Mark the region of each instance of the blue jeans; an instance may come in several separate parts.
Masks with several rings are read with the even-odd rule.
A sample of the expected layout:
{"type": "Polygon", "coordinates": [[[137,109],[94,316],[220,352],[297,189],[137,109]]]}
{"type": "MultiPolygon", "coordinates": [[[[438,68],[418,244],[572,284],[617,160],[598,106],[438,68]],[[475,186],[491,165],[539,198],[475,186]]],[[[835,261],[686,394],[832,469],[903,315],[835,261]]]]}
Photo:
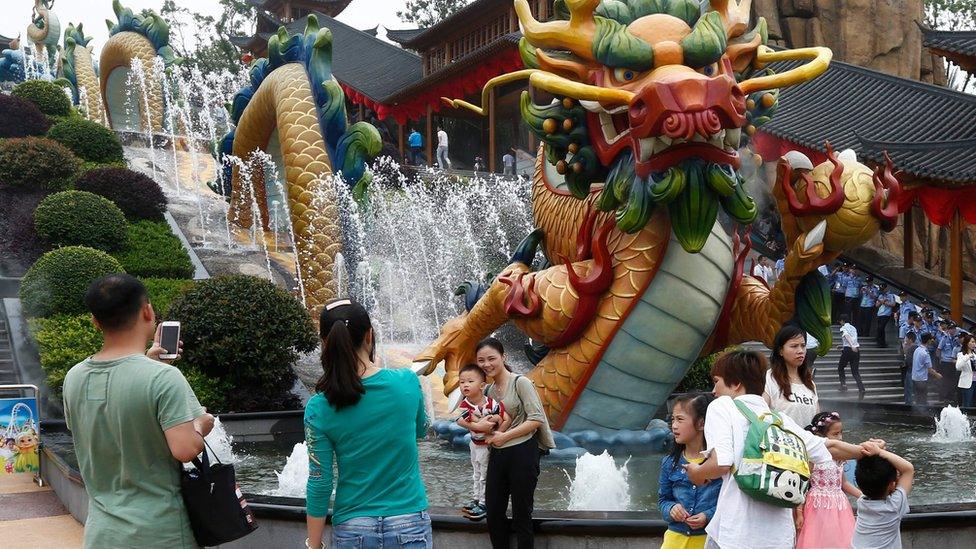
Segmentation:
{"type": "Polygon", "coordinates": [[[430,517],[426,510],[418,513],[383,517],[359,517],[350,519],[332,527],[332,549],[433,549],[432,532],[430,517]]]}

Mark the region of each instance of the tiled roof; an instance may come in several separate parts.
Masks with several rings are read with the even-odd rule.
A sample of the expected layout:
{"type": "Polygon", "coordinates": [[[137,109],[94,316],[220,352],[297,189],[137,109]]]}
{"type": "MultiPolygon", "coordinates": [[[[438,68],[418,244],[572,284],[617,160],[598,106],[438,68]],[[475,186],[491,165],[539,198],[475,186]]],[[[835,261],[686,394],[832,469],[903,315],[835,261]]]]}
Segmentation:
{"type": "Polygon", "coordinates": [[[957,53],[976,57],[976,30],[956,31],[946,31],[930,29],[920,25],[923,38],[923,46],[928,48],[957,53]]]}
{"type": "Polygon", "coordinates": [[[7,36],[0,35],[0,50],[5,49],[9,49],[10,42],[15,39],[6,37],[7,36]]]}
{"type": "Polygon", "coordinates": [[[386,29],[386,37],[395,42],[402,44],[406,43],[427,30],[427,29],[420,28],[418,29],[386,29]]]}
{"type": "MultiPolygon", "coordinates": [[[[332,70],[336,79],[362,93],[374,101],[383,103],[390,96],[420,80],[422,76],[422,62],[419,56],[348,25],[322,13],[316,13],[320,27],[330,28],[333,35],[333,63],[332,70]]],[[[307,17],[303,17],[285,25],[290,33],[303,33],[305,28],[307,17]]]]}
{"type": "Polygon", "coordinates": [[[901,142],[861,140],[861,149],[862,155],[878,162],[883,162],[883,153],[887,151],[895,165],[903,171],[959,185],[976,184],[976,138],[961,140],[922,142],[901,142]]]}
{"type": "Polygon", "coordinates": [[[510,8],[513,0],[474,0],[451,15],[414,36],[409,40],[402,43],[403,46],[414,49],[418,49],[428,43],[442,41],[444,32],[456,27],[460,23],[497,9],[502,5],[510,8]]]}
{"type": "MultiPolygon", "coordinates": [[[[825,73],[809,82],[780,91],[778,113],[763,127],[763,131],[803,146],[823,151],[825,139],[836,149],[850,148],[875,161],[881,161],[880,149],[887,148],[895,166],[920,178],[934,179],[946,186],[976,182],[973,169],[976,164],[976,147],[965,145],[976,141],[976,97],[930,84],[898,77],[834,60],[825,73]]],[[[783,72],[800,64],[792,61],[774,63],[769,66],[777,72],[783,72]]]]}

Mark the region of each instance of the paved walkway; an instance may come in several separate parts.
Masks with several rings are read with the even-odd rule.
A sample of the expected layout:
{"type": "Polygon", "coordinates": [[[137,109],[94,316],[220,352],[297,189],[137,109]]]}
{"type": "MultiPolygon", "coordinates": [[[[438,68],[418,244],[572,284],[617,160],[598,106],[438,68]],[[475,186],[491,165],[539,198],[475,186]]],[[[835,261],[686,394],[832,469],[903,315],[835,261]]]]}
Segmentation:
{"type": "Polygon", "coordinates": [[[54,491],[49,487],[38,487],[30,474],[0,474],[0,541],[0,546],[6,549],[70,549],[82,547],[83,526],[72,517],[59,501],[54,491]]]}

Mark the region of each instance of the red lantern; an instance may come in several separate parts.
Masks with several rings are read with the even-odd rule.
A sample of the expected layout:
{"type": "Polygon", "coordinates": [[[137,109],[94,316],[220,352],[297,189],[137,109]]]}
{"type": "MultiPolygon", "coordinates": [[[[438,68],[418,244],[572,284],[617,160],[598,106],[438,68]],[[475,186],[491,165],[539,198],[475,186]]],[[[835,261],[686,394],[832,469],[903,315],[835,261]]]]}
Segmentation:
{"type": "Polygon", "coordinates": [[[240,59],[241,63],[245,65],[249,65],[253,60],[254,59],[253,55],[249,52],[245,52],[245,53],[241,55],[240,59]]]}

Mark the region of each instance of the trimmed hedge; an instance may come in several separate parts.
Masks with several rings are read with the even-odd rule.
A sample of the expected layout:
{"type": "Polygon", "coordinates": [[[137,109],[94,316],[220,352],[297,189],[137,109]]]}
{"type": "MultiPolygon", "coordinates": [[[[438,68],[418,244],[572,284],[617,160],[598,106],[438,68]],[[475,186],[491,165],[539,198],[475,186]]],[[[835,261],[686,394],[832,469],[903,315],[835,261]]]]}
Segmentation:
{"type": "Polygon", "coordinates": [[[166,222],[147,221],[143,220],[130,224],[127,230],[127,246],[119,252],[113,254],[128,274],[140,277],[183,279],[193,278],[194,269],[188,253],[184,248],[179,238],[174,235],[166,222]]]}
{"type": "Polygon", "coordinates": [[[37,207],[34,213],[35,224],[38,234],[53,246],[85,246],[106,251],[111,251],[123,248],[127,240],[127,224],[123,213],[116,205],[106,198],[84,191],[70,190],[53,194],[45,198],[37,207]]]}
{"type": "Polygon", "coordinates": [[[96,122],[81,118],[67,118],[57,123],[48,130],[47,137],[60,143],[71,150],[80,158],[86,161],[106,163],[124,162],[123,148],[120,140],[113,131],[96,122]]]}
{"type": "Polygon", "coordinates": [[[70,115],[72,108],[71,100],[66,95],[63,88],[54,83],[40,80],[28,80],[15,86],[12,91],[12,95],[34,103],[43,114],[55,117],[65,117],[70,115]]]}
{"type": "Polygon", "coordinates": [[[194,369],[207,376],[227,382],[234,389],[226,393],[218,409],[222,411],[241,411],[291,409],[299,407],[299,400],[290,392],[296,377],[291,367],[301,353],[311,352],[317,345],[318,339],[310,317],[298,300],[284,290],[265,280],[243,275],[233,275],[200,281],[174,302],[168,316],[181,321],[185,355],[177,365],[186,372],[194,369]]]}
{"type": "Polygon", "coordinates": [[[43,136],[48,130],[51,124],[45,115],[32,103],[24,99],[0,93],[0,138],[13,138],[33,136],[43,136]]]}
{"type": "Polygon", "coordinates": [[[22,277],[30,266],[48,249],[42,238],[36,232],[33,214],[37,206],[51,192],[43,189],[32,189],[28,190],[12,187],[0,187],[0,259],[0,276],[22,277]]]}
{"type": "Polygon", "coordinates": [[[710,391],[714,384],[711,374],[711,367],[718,358],[730,352],[737,350],[741,350],[741,346],[734,345],[709,355],[698,358],[689,368],[681,382],[679,383],[674,392],[682,393],[687,392],[710,391]]]}
{"type": "Polygon", "coordinates": [[[38,348],[41,367],[45,373],[47,386],[56,394],[60,394],[66,373],[70,368],[98,351],[102,344],[102,336],[92,323],[90,315],[59,315],[48,318],[36,318],[29,321],[30,329],[38,348]]]}
{"type": "Polygon", "coordinates": [[[10,139],[0,141],[0,184],[27,189],[36,189],[40,188],[55,191],[70,189],[80,166],[80,162],[69,149],[54,141],[45,138],[27,137],[10,139]]]}
{"type": "Polygon", "coordinates": [[[146,287],[155,313],[158,321],[164,320],[168,318],[168,312],[173,301],[193,286],[194,281],[190,280],[157,278],[146,278],[142,280],[146,287]]]}
{"type": "Polygon", "coordinates": [[[75,188],[100,195],[114,202],[123,212],[128,220],[133,221],[143,219],[163,221],[167,200],[160,186],[146,175],[126,168],[103,167],[90,170],[82,174],[75,183],[75,188]]]}
{"type": "Polygon", "coordinates": [[[30,317],[45,317],[57,314],[77,315],[86,312],[83,300],[85,292],[92,281],[104,275],[125,272],[117,260],[100,250],[78,246],[72,246],[57,249],[43,255],[28,271],[22,280],[19,294],[26,314],[30,317]]]}

